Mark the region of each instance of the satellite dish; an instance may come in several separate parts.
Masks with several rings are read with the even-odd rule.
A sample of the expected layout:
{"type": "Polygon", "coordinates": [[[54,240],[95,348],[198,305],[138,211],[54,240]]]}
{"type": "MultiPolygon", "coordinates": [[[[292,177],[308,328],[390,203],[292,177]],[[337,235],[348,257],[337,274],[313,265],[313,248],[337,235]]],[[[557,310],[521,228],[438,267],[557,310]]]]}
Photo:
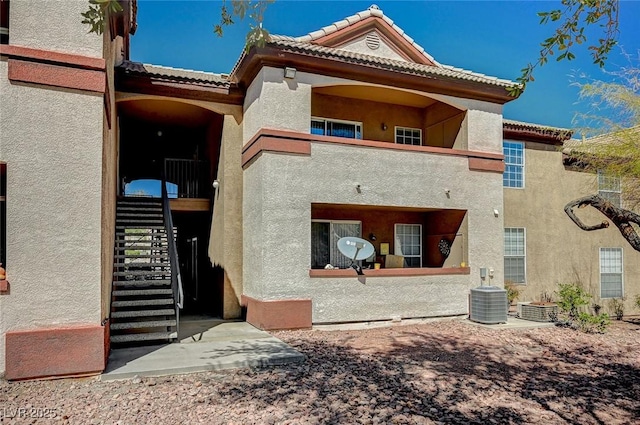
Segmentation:
{"type": "Polygon", "coordinates": [[[343,237],[338,240],[337,245],[338,249],[341,253],[352,261],[351,266],[356,270],[357,274],[362,275],[363,273],[361,267],[354,262],[370,258],[375,252],[375,248],[370,242],[364,239],[356,237],[343,237]]]}

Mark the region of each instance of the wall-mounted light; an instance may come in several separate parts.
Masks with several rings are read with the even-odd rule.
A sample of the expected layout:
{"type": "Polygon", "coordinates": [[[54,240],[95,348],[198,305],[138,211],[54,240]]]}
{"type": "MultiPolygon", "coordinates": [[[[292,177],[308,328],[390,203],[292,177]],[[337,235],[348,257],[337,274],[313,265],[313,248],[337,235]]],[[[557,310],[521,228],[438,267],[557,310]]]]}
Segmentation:
{"type": "Polygon", "coordinates": [[[358,194],[362,193],[362,189],[360,184],[356,184],[356,189],[357,193],[360,193],[358,194]]]}
{"type": "Polygon", "coordinates": [[[162,137],[163,136],[163,132],[160,130],[157,131],[157,136],[160,137],[162,137]]]}
{"type": "Polygon", "coordinates": [[[496,209],[494,209],[493,212],[495,217],[499,217],[499,211],[496,209]]]}
{"type": "Polygon", "coordinates": [[[369,235],[369,240],[374,241],[378,240],[377,239],[377,238],[374,233],[371,232],[369,235]]]}
{"type": "Polygon", "coordinates": [[[296,75],[296,68],[289,67],[285,67],[284,72],[284,78],[289,79],[294,79],[296,75]]]}
{"type": "Polygon", "coordinates": [[[388,126],[384,123],[381,124],[381,129],[384,131],[386,131],[388,127],[386,127],[388,126]]]}
{"type": "Polygon", "coordinates": [[[217,179],[213,181],[212,186],[214,190],[217,190],[219,188],[220,184],[219,179],[218,181],[217,179]]]}

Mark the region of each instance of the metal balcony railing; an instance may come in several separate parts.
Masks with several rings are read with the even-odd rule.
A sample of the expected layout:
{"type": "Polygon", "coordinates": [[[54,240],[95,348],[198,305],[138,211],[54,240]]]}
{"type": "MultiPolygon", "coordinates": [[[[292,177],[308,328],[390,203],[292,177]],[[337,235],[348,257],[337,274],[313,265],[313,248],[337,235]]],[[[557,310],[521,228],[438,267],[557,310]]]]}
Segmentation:
{"type": "Polygon", "coordinates": [[[174,198],[208,198],[210,193],[209,174],[209,165],[208,161],[170,158],[165,158],[164,169],[166,181],[174,185],[168,185],[169,197],[174,198]]]}

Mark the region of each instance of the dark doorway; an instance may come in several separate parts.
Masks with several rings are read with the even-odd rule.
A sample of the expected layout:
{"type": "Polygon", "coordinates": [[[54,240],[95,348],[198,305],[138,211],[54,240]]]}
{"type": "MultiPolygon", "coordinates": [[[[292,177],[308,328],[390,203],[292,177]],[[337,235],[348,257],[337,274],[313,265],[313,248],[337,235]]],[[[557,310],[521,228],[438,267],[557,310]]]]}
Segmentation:
{"type": "Polygon", "coordinates": [[[174,212],[173,217],[174,225],[177,230],[177,244],[184,295],[184,307],[181,315],[200,315],[216,317],[222,317],[222,299],[220,286],[208,257],[209,233],[211,218],[210,213],[204,212],[174,212]]]}

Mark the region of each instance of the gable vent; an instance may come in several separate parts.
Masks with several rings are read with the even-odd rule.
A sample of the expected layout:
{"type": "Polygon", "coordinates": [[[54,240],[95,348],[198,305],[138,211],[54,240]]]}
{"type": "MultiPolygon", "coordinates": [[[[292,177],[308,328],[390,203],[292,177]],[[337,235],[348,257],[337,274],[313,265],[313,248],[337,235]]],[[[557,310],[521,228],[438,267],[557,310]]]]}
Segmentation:
{"type": "Polygon", "coordinates": [[[365,40],[366,44],[371,50],[375,50],[379,48],[380,44],[380,40],[378,34],[374,32],[370,32],[372,33],[367,34],[365,40]]]}

